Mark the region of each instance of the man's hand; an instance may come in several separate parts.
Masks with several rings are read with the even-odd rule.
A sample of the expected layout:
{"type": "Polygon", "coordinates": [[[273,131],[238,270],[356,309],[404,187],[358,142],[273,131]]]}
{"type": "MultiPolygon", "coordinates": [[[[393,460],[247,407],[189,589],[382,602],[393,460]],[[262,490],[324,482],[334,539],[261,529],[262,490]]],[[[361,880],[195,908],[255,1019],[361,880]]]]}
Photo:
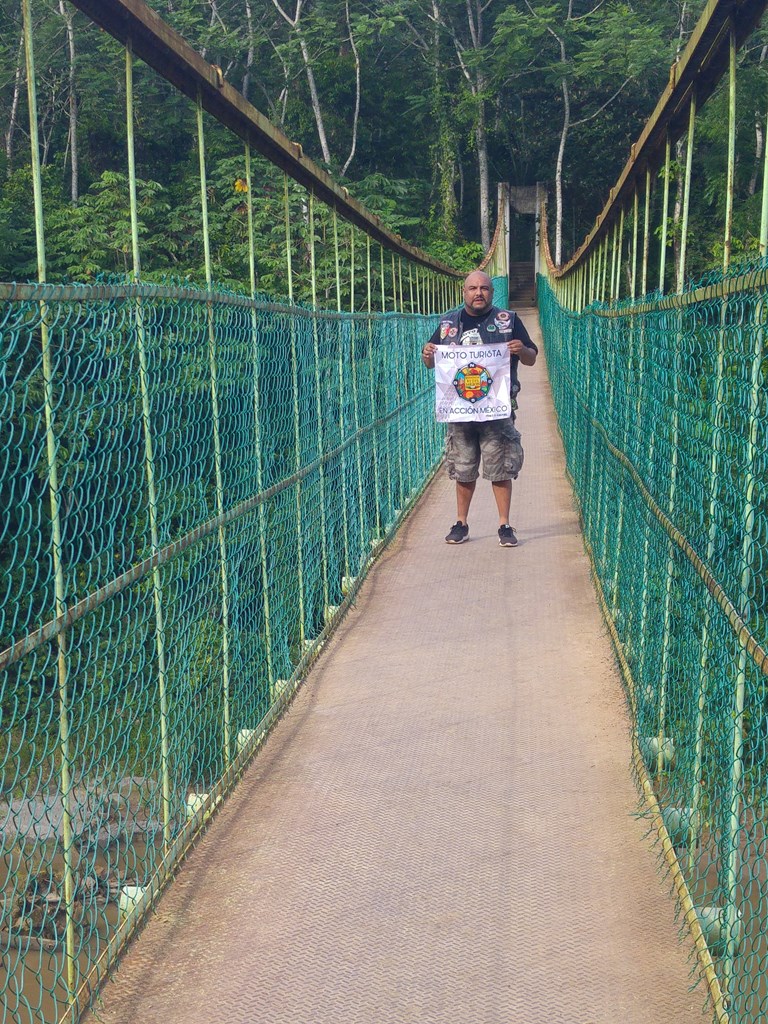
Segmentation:
{"type": "Polygon", "coordinates": [[[513,339],[506,344],[510,355],[516,355],[524,365],[532,366],[536,360],[536,352],[532,349],[525,345],[521,339],[513,339]]]}
{"type": "Polygon", "coordinates": [[[430,369],[434,369],[434,356],[437,349],[437,345],[429,341],[422,349],[422,360],[425,366],[430,369]]]}

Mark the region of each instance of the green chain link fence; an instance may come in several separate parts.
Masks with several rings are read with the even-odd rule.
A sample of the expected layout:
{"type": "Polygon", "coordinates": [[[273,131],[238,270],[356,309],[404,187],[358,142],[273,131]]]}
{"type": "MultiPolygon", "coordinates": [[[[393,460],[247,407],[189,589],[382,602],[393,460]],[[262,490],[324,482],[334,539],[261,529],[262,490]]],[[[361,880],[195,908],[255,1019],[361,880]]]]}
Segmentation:
{"type": "MultiPolygon", "coordinates": [[[[95,286],[5,286],[0,325],[0,402],[2,406],[0,570],[0,870],[3,876],[0,921],[2,1024],[74,1020],[188,844],[244,766],[353,596],[368,566],[423,488],[441,459],[441,428],[434,422],[432,381],[416,356],[437,322],[432,316],[313,312],[222,293],[159,286],[118,284],[95,286]]],[[[506,301],[505,283],[497,280],[497,299],[506,301]]]]}
{"type": "Polygon", "coordinates": [[[690,897],[688,924],[701,927],[714,967],[711,983],[718,1020],[739,1024],[756,1024],[768,1018],[768,837],[766,833],[766,770],[768,747],[768,369],[768,275],[762,266],[711,279],[698,291],[642,303],[596,304],[577,314],[559,305],[546,281],[539,286],[541,323],[566,455],[599,590],[629,686],[640,775],[650,783],[683,878],[677,889],[690,897]]]}

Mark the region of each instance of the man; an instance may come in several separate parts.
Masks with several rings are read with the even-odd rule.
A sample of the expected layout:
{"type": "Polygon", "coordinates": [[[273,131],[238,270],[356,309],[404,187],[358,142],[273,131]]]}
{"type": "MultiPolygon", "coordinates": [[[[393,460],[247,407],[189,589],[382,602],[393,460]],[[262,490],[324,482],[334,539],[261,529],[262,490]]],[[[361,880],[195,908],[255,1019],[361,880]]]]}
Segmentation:
{"type": "Polygon", "coordinates": [[[450,478],[455,480],[458,520],[445,538],[448,544],[461,544],[469,538],[468,515],[478,476],[481,454],[484,479],[490,479],[499,517],[499,545],[512,548],[518,544],[515,532],[509,522],[512,479],[516,479],[524,461],[519,432],[514,427],[516,402],[515,397],[520,389],[517,373],[518,362],[530,367],[535,363],[538,351],[521,321],[514,312],[493,307],[493,285],[489,276],[479,270],[468,274],[463,287],[464,305],[462,309],[445,315],[429,341],[422,349],[422,361],[427,368],[434,369],[437,344],[477,345],[506,343],[510,356],[512,411],[509,418],[477,423],[449,423],[446,439],[446,460],[450,478]]]}

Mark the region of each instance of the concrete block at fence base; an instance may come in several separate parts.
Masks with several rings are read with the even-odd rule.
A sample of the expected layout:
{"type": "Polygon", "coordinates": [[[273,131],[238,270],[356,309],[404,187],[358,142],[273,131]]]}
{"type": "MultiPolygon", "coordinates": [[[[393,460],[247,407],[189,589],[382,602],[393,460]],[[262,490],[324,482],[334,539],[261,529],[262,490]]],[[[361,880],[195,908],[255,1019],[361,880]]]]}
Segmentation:
{"type": "Polygon", "coordinates": [[[244,750],[248,748],[256,734],[258,730],[250,728],[243,728],[237,733],[236,744],[237,753],[241,754],[244,750]]]}
{"type": "MultiPolygon", "coordinates": [[[[713,906],[696,907],[696,912],[710,952],[713,957],[723,957],[728,950],[728,909],[724,907],[713,906]]],[[[733,924],[734,952],[738,952],[741,943],[742,931],[742,913],[737,910],[733,924]]]]}
{"type": "Polygon", "coordinates": [[[357,576],[342,576],[341,586],[342,594],[346,596],[351,592],[356,582],[357,576]]]}
{"type": "Polygon", "coordinates": [[[210,794],[204,793],[192,792],[186,796],[186,816],[188,820],[193,818],[205,810],[210,798],[210,794]]]}
{"type": "Polygon", "coordinates": [[[339,606],[333,605],[328,605],[325,609],[325,622],[328,623],[335,617],[339,610],[339,606]]]}
{"type": "Polygon", "coordinates": [[[685,846],[688,841],[693,815],[693,807],[664,807],[662,811],[663,820],[671,841],[675,848],[685,846]]]}
{"type": "MultiPolygon", "coordinates": [[[[638,745],[644,761],[650,770],[655,770],[658,766],[658,761],[660,746],[658,736],[646,736],[638,738],[638,745]]],[[[662,764],[662,769],[673,767],[675,760],[675,746],[673,737],[663,737],[661,742],[662,764]]]]}
{"type": "Polygon", "coordinates": [[[118,892],[118,909],[121,917],[128,917],[142,909],[142,903],[145,893],[145,887],[134,885],[123,885],[118,892]]]}

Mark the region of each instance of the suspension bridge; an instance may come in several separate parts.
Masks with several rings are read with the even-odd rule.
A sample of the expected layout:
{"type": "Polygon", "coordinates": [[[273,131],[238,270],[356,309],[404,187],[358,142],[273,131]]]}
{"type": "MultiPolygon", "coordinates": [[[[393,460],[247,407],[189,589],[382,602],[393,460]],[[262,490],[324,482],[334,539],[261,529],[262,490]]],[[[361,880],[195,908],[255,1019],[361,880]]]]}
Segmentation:
{"type": "MultiPolygon", "coordinates": [[[[3,423],[0,648],[1,1024],[152,1021],[627,1022],[657,1020],[755,1024],[766,1019],[767,940],[764,804],[768,729],[765,558],[768,548],[765,322],[768,281],[768,162],[750,261],[734,262],[738,53],[756,29],[765,4],[711,0],[588,239],[563,267],[550,260],[545,207],[536,206],[537,308],[518,309],[543,353],[534,367],[521,367],[520,414],[527,463],[512,492],[518,549],[497,546],[490,495],[476,494],[469,544],[453,548],[441,540],[455,513],[433,412],[434,384],[417,357],[443,311],[461,302],[461,274],[403,242],[273,127],[141,0],[76,0],[75,5],[124,47],[132,274],[96,285],[49,283],[35,85],[35,33],[23,0],[38,281],[0,285],[3,423]],[[195,109],[206,273],[203,282],[148,281],[142,272],[136,171],[133,70],[141,60],[188,98],[195,109]],[[211,261],[205,140],[213,131],[239,149],[251,276],[240,291],[217,286],[211,261]],[[690,206],[696,201],[697,119],[709,101],[727,110],[721,265],[694,280],[688,263],[690,206]],[[272,174],[281,220],[283,297],[259,294],[255,269],[253,166],[272,174]],[[680,219],[670,217],[671,163],[681,154],[680,219]]],[[[494,280],[497,306],[510,305],[509,190],[500,187],[495,238],[482,265],[494,280]]]]}

